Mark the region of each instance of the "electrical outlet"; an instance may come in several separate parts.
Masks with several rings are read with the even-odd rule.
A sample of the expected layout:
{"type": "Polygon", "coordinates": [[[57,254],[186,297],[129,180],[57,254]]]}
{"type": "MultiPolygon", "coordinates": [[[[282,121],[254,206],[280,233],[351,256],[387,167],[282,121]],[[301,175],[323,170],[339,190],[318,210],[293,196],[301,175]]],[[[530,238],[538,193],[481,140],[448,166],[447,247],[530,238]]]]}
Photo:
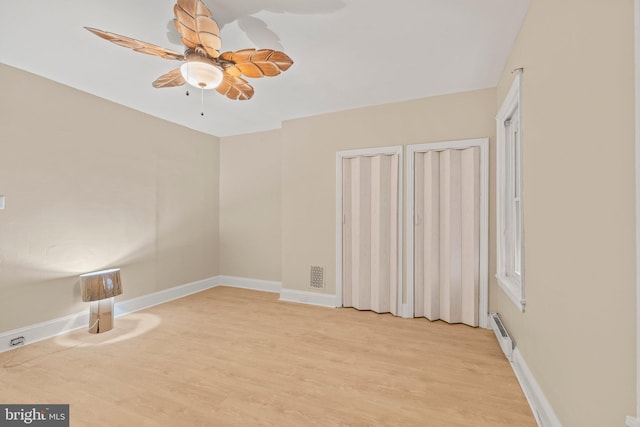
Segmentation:
{"type": "Polygon", "coordinates": [[[16,337],[10,340],[10,347],[19,346],[24,345],[25,341],[25,340],[24,336],[18,336],[20,337],[16,337]]]}

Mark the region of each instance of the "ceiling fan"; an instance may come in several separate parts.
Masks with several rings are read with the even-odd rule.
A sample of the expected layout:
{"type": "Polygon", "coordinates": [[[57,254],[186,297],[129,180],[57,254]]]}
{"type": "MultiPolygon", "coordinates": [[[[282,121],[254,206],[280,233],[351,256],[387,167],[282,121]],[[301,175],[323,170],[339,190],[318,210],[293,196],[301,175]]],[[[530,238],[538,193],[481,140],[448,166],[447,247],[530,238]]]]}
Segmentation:
{"type": "Polygon", "coordinates": [[[186,83],[197,88],[206,89],[214,89],[221,94],[233,100],[248,100],[254,95],[254,88],[240,76],[258,78],[269,76],[276,76],[290,68],[293,62],[285,53],[268,49],[245,49],[237,51],[220,53],[221,45],[220,30],[210,11],[201,0],[177,0],[174,9],[175,18],[174,23],[186,48],[183,54],[121,35],[89,27],[84,27],[89,31],[106,40],[135,51],[171,60],[185,61],[181,66],[157,78],[152,84],[157,88],[181,86],[186,83]]]}

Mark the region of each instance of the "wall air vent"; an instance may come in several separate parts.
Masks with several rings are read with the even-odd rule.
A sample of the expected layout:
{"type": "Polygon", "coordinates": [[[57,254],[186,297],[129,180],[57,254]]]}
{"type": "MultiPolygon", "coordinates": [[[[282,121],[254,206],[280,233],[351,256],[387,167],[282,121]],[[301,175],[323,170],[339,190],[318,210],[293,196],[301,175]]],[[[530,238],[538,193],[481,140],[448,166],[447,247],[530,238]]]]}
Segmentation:
{"type": "Polygon", "coordinates": [[[310,287],[320,289],[324,288],[324,267],[318,266],[310,266],[310,287]]]}

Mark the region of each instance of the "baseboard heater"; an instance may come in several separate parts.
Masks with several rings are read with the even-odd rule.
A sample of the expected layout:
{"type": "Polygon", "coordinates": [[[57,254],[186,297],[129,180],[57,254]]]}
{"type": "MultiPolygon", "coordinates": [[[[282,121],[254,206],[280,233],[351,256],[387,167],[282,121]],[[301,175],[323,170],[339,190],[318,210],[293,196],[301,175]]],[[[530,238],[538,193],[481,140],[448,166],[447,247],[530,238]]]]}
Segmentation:
{"type": "Polygon", "coordinates": [[[500,317],[498,313],[490,313],[491,325],[493,330],[504,353],[507,358],[511,363],[512,357],[514,345],[512,340],[500,317]]]}

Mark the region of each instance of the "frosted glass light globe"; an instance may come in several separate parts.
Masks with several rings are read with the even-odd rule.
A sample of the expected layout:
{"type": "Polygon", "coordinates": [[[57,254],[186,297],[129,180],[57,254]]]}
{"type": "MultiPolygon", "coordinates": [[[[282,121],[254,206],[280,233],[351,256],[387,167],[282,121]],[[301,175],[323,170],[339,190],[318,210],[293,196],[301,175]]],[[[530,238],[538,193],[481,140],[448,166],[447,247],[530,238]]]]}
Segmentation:
{"type": "Polygon", "coordinates": [[[221,82],[223,78],[223,71],[206,58],[191,55],[185,63],[181,65],[180,70],[181,74],[187,83],[197,88],[208,89],[215,89],[221,82]]]}

